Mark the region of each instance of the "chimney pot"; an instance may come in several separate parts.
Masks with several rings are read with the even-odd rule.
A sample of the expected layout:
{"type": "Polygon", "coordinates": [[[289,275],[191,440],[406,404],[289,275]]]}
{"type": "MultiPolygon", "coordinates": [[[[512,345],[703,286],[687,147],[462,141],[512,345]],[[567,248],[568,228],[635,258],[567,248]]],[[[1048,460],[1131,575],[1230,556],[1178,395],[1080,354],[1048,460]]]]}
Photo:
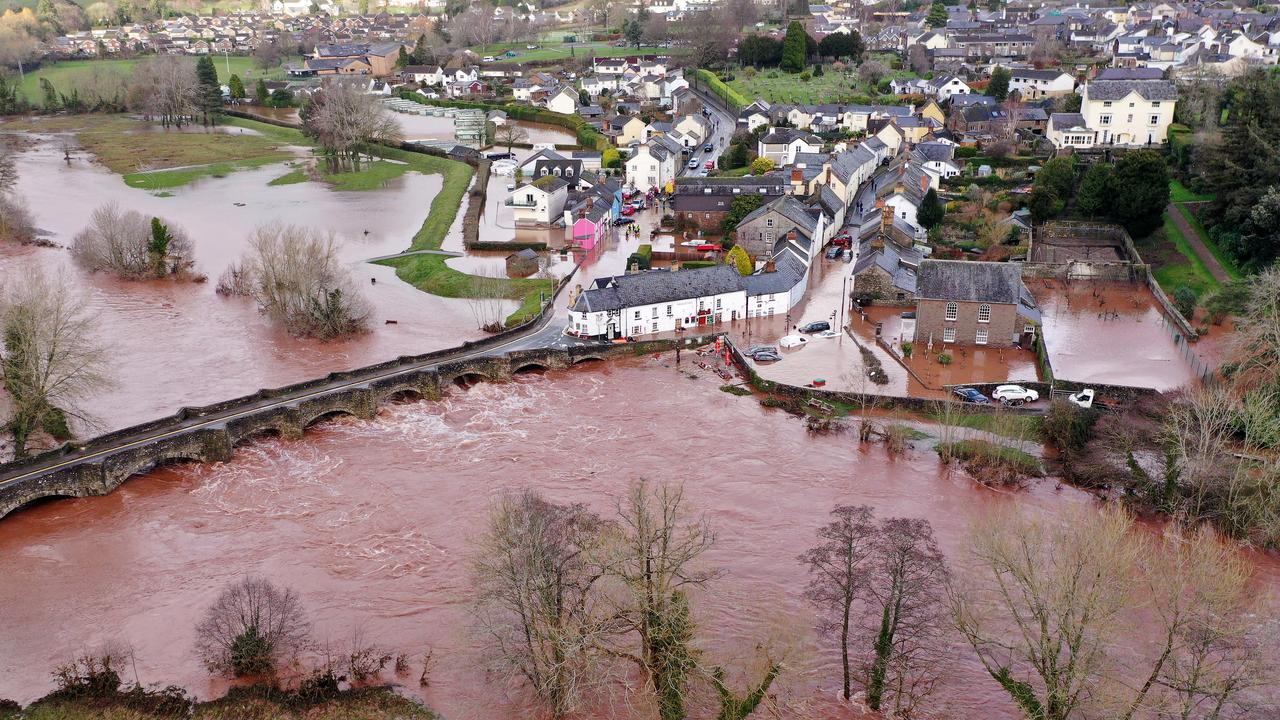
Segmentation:
{"type": "Polygon", "coordinates": [[[929,177],[927,174],[922,175],[920,180],[921,190],[922,195],[923,194],[928,192],[930,182],[929,177]]]}

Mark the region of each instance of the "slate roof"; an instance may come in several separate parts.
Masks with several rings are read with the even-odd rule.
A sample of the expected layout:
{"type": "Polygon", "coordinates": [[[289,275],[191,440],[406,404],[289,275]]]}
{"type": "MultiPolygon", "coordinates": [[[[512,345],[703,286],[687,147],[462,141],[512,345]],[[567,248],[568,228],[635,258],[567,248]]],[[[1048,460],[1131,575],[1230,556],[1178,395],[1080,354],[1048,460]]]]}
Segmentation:
{"type": "Polygon", "coordinates": [[[547,175],[536,179],[530,184],[546,192],[550,193],[560,189],[568,187],[568,183],[561,178],[551,175],[547,175]]]}
{"type": "Polygon", "coordinates": [[[735,269],[726,265],[717,265],[709,267],[678,271],[656,270],[597,279],[593,288],[583,292],[576,301],[573,310],[579,312],[599,312],[651,305],[678,300],[732,293],[743,289],[743,279],[735,269]]]}
{"type": "Polygon", "coordinates": [[[752,275],[741,278],[741,282],[748,296],[753,296],[789,292],[795,285],[803,280],[806,270],[805,263],[789,250],[781,253],[775,260],[775,272],[767,273],[762,271],[752,275]]]}
{"type": "Polygon", "coordinates": [[[891,241],[882,243],[883,247],[873,249],[871,239],[862,243],[859,249],[858,258],[852,270],[854,277],[873,266],[877,266],[890,275],[894,286],[905,292],[915,294],[917,290],[918,275],[916,270],[922,259],[921,253],[913,248],[907,248],[891,241]]]}
{"type": "Polygon", "coordinates": [[[916,148],[914,152],[921,159],[927,161],[935,161],[940,162],[951,161],[954,156],[954,146],[944,143],[920,143],[916,148]]]}
{"type": "Polygon", "coordinates": [[[1121,100],[1131,93],[1135,92],[1148,101],[1176,100],[1178,95],[1176,87],[1173,82],[1164,80],[1095,80],[1087,84],[1087,95],[1090,100],[1113,101],[1121,100]]]}
{"type": "Polygon", "coordinates": [[[816,218],[809,214],[804,204],[791,195],[784,195],[765,204],[750,213],[739,222],[739,226],[744,225],[769,213],[775,211],[789,219],[810,236],[816,229],[816,218]]]}
{"type": "Polygon", "coordinates": [[[1103,68],[1094,79],[1093,82],[1115,80],[1155,80],[1162,79],[1164,74],[1163,70],[1156,68],[1140,67],[1142,68],[1103,68]]]}
{"type": "Polygon", "coordinates": [[[787,128],[783,127],[774,129],[760,139],[760,142],[765,145],[787,145],[795,140],[799,139],[809,144],[821,145],[821,140],[814,135],[792,128],[787,128]]]}
{"type": "Polygon", "coordinates": [[[1086,122],[1082,114],[1078,113],[1053,113],[1050,117],[1050,123],[1055,129],[1062,130],[1069,129],[1074,127],[1085,128],[1086,122]]]}
{"type": "Polygon", "coordinates": [[[1019,265],[1009,263],[937,260],[923,260],[919,267],[917,297],[938,300],[1018,304],[1024,297],[1026,290],[1022,282],[1019,265]]]}
{"type": "Polygon", "coordinates": [[[1022,78],[1051,81],[1068,74],[1060,70],[1015,69],[1011,73],[1011,78],[1022,78]]]}

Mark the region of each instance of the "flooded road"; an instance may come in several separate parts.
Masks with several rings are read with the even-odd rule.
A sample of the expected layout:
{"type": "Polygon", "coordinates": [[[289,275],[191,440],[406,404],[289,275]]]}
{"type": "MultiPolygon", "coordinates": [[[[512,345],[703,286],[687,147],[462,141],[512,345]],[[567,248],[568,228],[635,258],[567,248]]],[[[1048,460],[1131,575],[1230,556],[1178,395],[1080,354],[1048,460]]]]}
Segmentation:
{"type": "Polygon", "coordinates": [[[283,163],[200,180],[172,190],[169,198],[126,186],[120,177],[97,165],[83,152],[68,166],[56,141],[46,139],[16,154],[17,192],[26,200],[44,234],[58,245],[69,245],[99,203],[116,202],[123,208],[160,216],[188,232],[195,248],[195,271],[209,277],[206,283],[123,282],[102,274],[91,275],[74,266],[66,249],[0,245],[0,280],[38,270],[53,275],[64,274],[89,296],[110,354],[115,387],[88,400],[87,407],[106,431],[168,414],[181,406],[204,404],[395,357],[449,347],[480,336],[469,303],[425,294],[397,279],[392,268],[368,264],[364,260],[404,250],[422,223],[442,182],[439,176],[407,173],[377,191],[337,192],[316,181],[270,187],[269,181],[290,171],[283,163]],[[269,323],[247,299],[218,297],[214,290],[219,274],[246,251],[250,235],[258,225],[273,221],[306,225],[336,235],[341,255],[374,308],[370,333],[340,342],[324,343],[294,339],[269,323]]]}
{"type": "MultiPolygon", "coordinates": [[[[320,637],[341,646],[359,628],[366,640],[415,655],[433,647],[436,664],[429,688],[418,688],[416,667],[405,687],[451,719],[492,720],[521,716],[529,707],[527,697],[484,673],[467,626],[469,540],[482,532],[488,504],[502,491],[530,487],[559,502],[580,501],[606,514],[635,478],[683,482],[691,505],[707,513],[719,535],[707,562],[725,572],[712,591],[697,594],[695,610],[712,661],[742,665],[760,639],[782,623],[800,636],[802,649],[776,688],[791,717],[849,717],[832,704],[839,683],[836,654],[810,631],[814,616],[799,596],[806,576],[794,558],[814,542],[814,533],[834,503],[871,504],[882,514],[929,518],[946,553],[954,554],[969,522],[996,504],[1015,502],[1051,513],[1091,499],[1047,480],[1016,494],[991,491],[939,465],[933,452],[921,449],[890,459],[879,445],[859,448],[849,435],[810,437],[797,419],[718,390],[719,378],[688,379],[666,357],[628,360],[520,377],[513,383],[452,390],[442,401],[392,405],[371,421],[337,420],[296,441],[262,440],[241,448],[229,464],[168,467],[131,480],[108,497],[52,501],[0,521],[0,605],[7,609],[0,637],[0,696],[29,701],[49,689],[49,668],[81,649],[109,640],[129,641],[136,653],[141,682],[178,683],[206,698],[225,689],[202,670],[191,651],[194,621],[223,585],[247,573],[259,573],[299,590],[320,637]]],[[[965,657],[944,694],[956,717],[1015,718],[1006,696],[965,657]]],[[[633,717],[618,700],[592,716],[633,717]]]]}

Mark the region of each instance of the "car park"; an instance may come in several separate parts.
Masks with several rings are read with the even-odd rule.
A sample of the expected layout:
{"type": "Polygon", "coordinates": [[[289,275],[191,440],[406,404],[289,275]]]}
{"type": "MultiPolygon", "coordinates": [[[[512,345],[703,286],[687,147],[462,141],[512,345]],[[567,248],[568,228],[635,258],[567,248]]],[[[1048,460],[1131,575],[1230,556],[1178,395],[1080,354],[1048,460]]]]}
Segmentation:
{"type": "Polygon", "coordinates": [[[1068,401],[1082,408],[1087,409],[1091,408],[1095,398],[1095,390],[1087,388],[1079,391],[1068,396],[1068,401]]]}
{"type": "Polygon", "coordinates": [[[997,386],[991,395],[992,399],[999,401],[1006,405],[1016,406],[1029,402],[1034,402],[1038,400],[1039,396],[1037,391],[1015,384],[997,386]]]}
{"type": "Polygon", "coordinates": [[[990,400],[974,388],[966,387],[953,388],[953,394],[966,402],[977,404],[990,404],[990,400]]]}
{"type": "Polygon", "coordinates": [[[791,348],[803,346],[808,343],[808,338],[802,335],[786,335],[779,339],[779,345],[783,348],[791,348]]]}
{"type": "Polygon", "coordinates": [[[826,321],[816,321],[805,324],[799,328],[799,333],[810,334],[817,333],[831,329],[830,323],[826,321]]]}

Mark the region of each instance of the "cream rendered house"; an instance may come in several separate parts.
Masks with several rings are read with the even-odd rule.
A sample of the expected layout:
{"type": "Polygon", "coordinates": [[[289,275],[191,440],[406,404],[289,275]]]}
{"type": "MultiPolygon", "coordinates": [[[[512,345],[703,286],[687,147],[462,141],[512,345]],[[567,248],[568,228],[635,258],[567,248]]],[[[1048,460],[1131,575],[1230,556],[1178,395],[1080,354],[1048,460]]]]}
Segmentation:
{"type": "Polygon", "coordinates": [[[1096,80],[1083,85],[1081,114],[1088,128],[1097,132],[1097,144],[1104,145],[1139,146],[1165,143],[1167,139],[1168,128],[1172,121],[1177,95],[1176,85],[1166,80],[1096,80]]]}

